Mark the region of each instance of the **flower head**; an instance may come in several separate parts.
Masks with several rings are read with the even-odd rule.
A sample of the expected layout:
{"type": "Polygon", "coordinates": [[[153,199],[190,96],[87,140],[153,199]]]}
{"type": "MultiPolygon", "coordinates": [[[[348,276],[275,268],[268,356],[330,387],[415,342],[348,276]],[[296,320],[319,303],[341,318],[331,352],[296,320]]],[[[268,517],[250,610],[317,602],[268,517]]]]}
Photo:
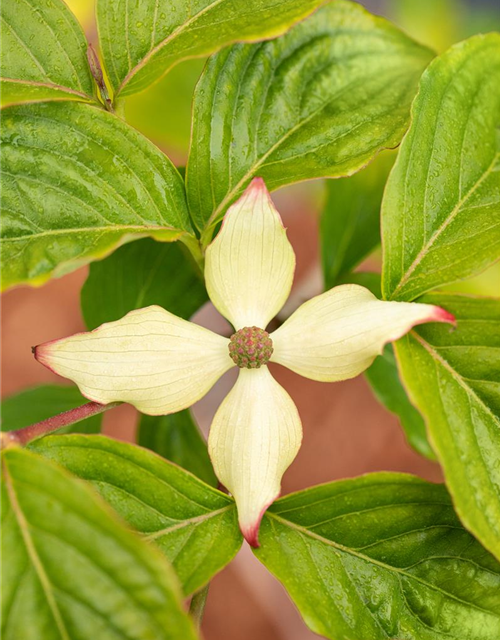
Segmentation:
{"type": "Polygon", "coordinates": [[[291,289],[295,265],[295,256],[281,221],[262,179],[255,178],[241,198],[226,213],[221,230],[207,250],[205,275],[207,290],[214,305],[234,326],[235,332],[229,340],[156,306],[133,311],[120,320],[105,324],[93,331],[46,343],[36,348],[34,357],[55,372],[74,381],[87,398],[103,404],[118,401],[130,403],[145,414],[158,415],[180,411],[198,401],[228,369],[236,366],[240,368],[237,381],[218,409],[211,427],[208,446],[216,474],[236,500],[241,531],[251,545],[258,546],[258,530],[263,513],[279,494],[282,475],[295,457],[301,444],[302,428],[298,412],[290,396],[272,376],[267,365],[269,361],[281,364],[308,378],[328,382],[351,378],[366,370],[388,342],[399,338],[416,325],[427,322],[453,322],[454,318],[440,307],[415,303],[378,301],[366,288],[350,284],[339,286],[310,300],[297,309],[283,325],[269,335],[265,329],[269,322],[282,308],[291,289]]]}

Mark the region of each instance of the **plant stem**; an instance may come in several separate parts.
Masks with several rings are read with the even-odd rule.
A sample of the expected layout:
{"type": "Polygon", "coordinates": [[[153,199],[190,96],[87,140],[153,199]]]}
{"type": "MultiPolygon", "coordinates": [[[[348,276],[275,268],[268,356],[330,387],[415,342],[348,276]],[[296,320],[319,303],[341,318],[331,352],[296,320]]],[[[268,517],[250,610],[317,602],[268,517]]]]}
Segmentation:
{"type": "Polygon", "coordinates": [[[212,242],[214,230],[216,225],[211,225],[204,230],[201,235],[200,241],[201,245],[203,251],[205,251],[208,245],[212,242]]]}
{"type": "Polygon", "coordinates": [[[11,444],[15,444],[23,446],[36,439],[57,430],[108,410],[114,408],[120,404],[119,402],[111,403],[105,405],[94,402],[93,401],[44,420],[14,431],[1,433],[1,449],[11,444]]]}
{"type": "Polygon", "coordinates": [[[190,605],[189,612],[195,624],[197,630],[199,630],[201,626],[202,621],[206,603],[210,583],[209,583],[193,595],[190,605]]]}
{"type": "Polygon", "coordinates": [[[114,100],[113,107],[114,111],[116,115],[125,120],[125,101],[123,98],[119,98],[114,100]]]}
{"type": "Polygon", "coordinates": [[[189,234],[185,234],[178,240],[185,245],[189,251],[195,263],[199,270],[203,279],[204,271],[204,257],[200,242],[195,236],[189,234]]]}

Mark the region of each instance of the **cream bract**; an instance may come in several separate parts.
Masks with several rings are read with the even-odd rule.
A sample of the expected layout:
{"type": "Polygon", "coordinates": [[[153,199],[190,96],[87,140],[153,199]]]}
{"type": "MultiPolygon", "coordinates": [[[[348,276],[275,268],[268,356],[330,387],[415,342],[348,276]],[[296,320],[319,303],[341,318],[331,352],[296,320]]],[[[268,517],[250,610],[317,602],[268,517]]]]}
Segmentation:
{"type": "Polygon", "coordinates": [[[128,402],[144,413],[154,415],[174,412],[191,405],[205,395],[221,375],[236,364],[240,367],[237,382],[217,411],[209,435],[209,452],[218,478],[234,496],[238,509],[240,528],[251,545],[258,546],[258,530],[263,513],[280,492],[282,475],[298,453],[302,436],[302,428],[297,409],[287,392],[275,381],[267,365],[269,359],[314,380],[335,381],[353,377],[365,370],[387,342],[398,339],[416,325],[426,322],[453,322],[453,317],[438,306],[413,303],[379,301],[365,288],[355,285],[342,285],[304,303],[282,326],[269,336],[265,330],[268,323],[283,307],[291,288],[296,258],[281,221],[262,179],[255,178],[241,198],[228,209],[219,233],[207,250],[205,273],[207,290],[214,305],[233,325],[236,331],[231,341],[193,323],[181,319],[157,306],[130,312],[120,320],[103,325],[94,331],[47,343],[36,348],[35,357],[57,373],[76,382],[84,395],[100,404],[118,401],[128,402]],[[246,342],[237,343],[238,336],[246,342]]]}

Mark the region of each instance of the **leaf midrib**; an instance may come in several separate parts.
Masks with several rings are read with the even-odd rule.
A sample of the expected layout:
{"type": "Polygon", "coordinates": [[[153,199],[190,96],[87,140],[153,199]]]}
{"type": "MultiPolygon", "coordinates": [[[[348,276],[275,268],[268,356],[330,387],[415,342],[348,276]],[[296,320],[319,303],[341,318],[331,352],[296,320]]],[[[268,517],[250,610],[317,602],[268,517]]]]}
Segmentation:
{"type": "Polygon", "coordinates": [[[481,397],[477,395],[473,388],[464,381],[470,378],[465,378],[458,373],[451,364],[436,351],[436,348],[419,335],[416,331],[412,330],[410,333],[411,337],[415,339],[431,356],[436,361],[447,370],[466,392],[469,396],[473,396],[479,405],[493,418],[495,422],[498,422],[498,416],[495,415],[492,410],[481,397]]]}
{"type": "Polygon", "coordinates": [[[216,517],[234,508],[236,506],[232,503],[221,508],[206,514],[202,514],[185,520],[169,527],[166,527],[150,534],[144,534],[144,538],[147,540],[154,540],[162,536],[192,525],[196,525],[212,518],[216,517]]]}
{"type": "Polygon", "coordinates": [[[500,150],[494,155],[491,163],[482,175],[459,201],[441,224],[435,231],[419,252],[398,283],[391,295],[392,300],[408,281],[410,277],[424,259],[440,236],[453,221],[461,211],[467,201],[490,175],[494,172],[496,164],[500,158],[500,150]]]}
{"type": "MultiPolygon", "coordinates": [[[[72,449],[90,451],[101,453],[105,453],[107,457],[112,457],[127,463],[152,477],[185,500],[210,513],[213,512],[211,508],[195,500],[173,484],[150,469],[140,464],[139,462],[117,452],[103,447],[95,446],[91,439],[86,436],[81,436],[86,440],[86,444],[83,446],[75,442],[74,444],[66,442],[55,447],[61,449],[67,448],[72,449]]],[[[230,497],[207,485],[200,479],[189,471],[182,469],[182,473],[189,477],[190,481],[200,484],[213,495],[224,498],[227,501],[225,506],[233,506],[234,502],[230,497]]],[[[134,494],[115,484],[108,482],[109,485],[118,488],[127,493],[131,496],[137,498],[134,494]]],[[[174,463],[169,462],[158,454],[152,454],[160,459],[163,463],[177,467],[174,463]]],[[[101,480],[86,476],[84,479],[89,482],[104,482],[101,480]]],[[[100,438],[105,439],[105,436],[96,436],[95,439],[100,438]]],[[[148,451],[146,448],[142,450],[148,451]]]]}
{"type": "MultiPolygon", "coordinates": [[[[45,82],[30,80],[19,79],[2,76],[0,78],[0,82],[6,82],[23,85],[46,88],[60,91],[64,93],[75,95],[90,101],[95,102],[93,96],[77,90],[52,82],[45,82]]],[[[43,98],[43,102],[50,101],[51,98],[43,98]]],[[[59,99],[63,100],[64,96],[59,99]]]]}
{"type": "Polygon", "coordinates": [[[91,232],[99,233],[105,231],[135,231],[141,233],[147,233],[159,231],[177,231],[181,235],[187,233],[173,227],[161,226],[114,225],[106,226],[84,227],[63,229],[54,229],[48,230],[38,233],[30,234],[8,238],[2,238],[0,243],[18,242],[24,240],[38,239],[40,237],[58,235],[63,235],[68,233],[91,232]]]}
{"type": "MultiPolygon", "coordinates": [[[[462,604],[478,610],[484,613],[498,617],[500,620],[500,614],[496,614],[490,610],[481,607],[473,603],[468,602],[450,593],[443,590],[439,587],[430,583],[415,575],[407,572],[403,569],[389,565],[336,542],[335,542],[315,533],[304,527],[280,517],[274,513],[268,511],[265,516],[273,518],[282,524],[298,532],[300,535],[309,537],[334,548],[345,554],[353,556],[362,560],[380,567],[385,570],[414,581],[418,582],[431,589],[440,593],[445,597],[452,599],[462,604]]],[[[467,560],[466,558],[461,558],[457,556],[457,558],[467,560]]]]}
{"type": "Polygon", "coordinates": [[[44,569],[29,531],[29,525],[19,503],[13,484],[12,478],[9,472],[6,458],[4,456],[2,463],[4,479],[6,488],[15,517],[24,542],[25,548],[37,575],[49,607],[60,635],[63,640],[71,640],[67,630],[56,602],[50,581],[44,569]]]}
{"type": "MultiPolygon", "coordinates": [[[[150,50],[135,66],[130,69],[125,77],[119,85],[116,91],[117,97],[123,89],[128,83],[147,63],[156,53],[177,37],[188,27],[199,18],[219,4],[227,0],[214,0],[214,1],[185,22],[173,30],[169,35],[150,50]]],[[[156,28],[156,21],[154,24],[154,28],[156,28]]]]}

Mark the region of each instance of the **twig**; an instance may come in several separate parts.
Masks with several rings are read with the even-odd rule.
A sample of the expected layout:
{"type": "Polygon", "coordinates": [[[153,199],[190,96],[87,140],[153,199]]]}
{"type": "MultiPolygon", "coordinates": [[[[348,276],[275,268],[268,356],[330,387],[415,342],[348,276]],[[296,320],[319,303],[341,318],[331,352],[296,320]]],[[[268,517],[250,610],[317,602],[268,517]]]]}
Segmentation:
{"type": "Polygon", "coordinates": [[[101,413],[110,409],[114,408],[120,404],[119,402],[110,403],[105,405],[94,402],[90,402],[52,417],[17,430],[8,432],[1,433],[1,448],[4,448],[10,444],[15,444],[23,446],[27,444],[33,440],[58,430],[64,427],[81,421],[87,418],[101,413]]]}

